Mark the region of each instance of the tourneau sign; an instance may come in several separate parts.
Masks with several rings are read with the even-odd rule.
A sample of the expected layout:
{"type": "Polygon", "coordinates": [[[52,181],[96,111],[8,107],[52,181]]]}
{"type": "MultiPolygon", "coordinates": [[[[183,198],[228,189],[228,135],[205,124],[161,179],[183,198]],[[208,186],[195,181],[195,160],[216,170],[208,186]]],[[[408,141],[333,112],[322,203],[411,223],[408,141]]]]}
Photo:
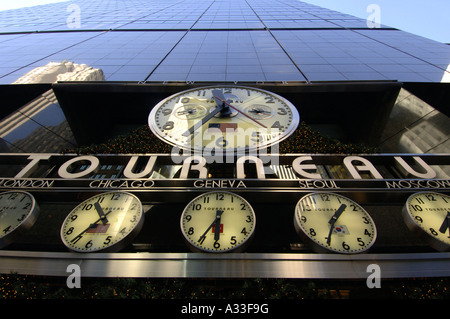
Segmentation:
{"type": "Polygon", "coordinates": [[[210,189],[221,189],[248,192],[273,191],[282,192],[293,192],[305,190],[350,191],[370,191],[424,190],[429,189],[450,190],[449,165],[450,154],[379,154],[357,155],[293,154],[255,156],[246,155],[223,159],[223,163],[211,162],[201,156],[181,156],[177,157],[172,154],[134,154],[122,155],[104,154],[92,155],[31,153],[33,154],[0,154],[0,188],[47,191],[104,191],[113,190],[170,192],[203,191],[210,189]]]}

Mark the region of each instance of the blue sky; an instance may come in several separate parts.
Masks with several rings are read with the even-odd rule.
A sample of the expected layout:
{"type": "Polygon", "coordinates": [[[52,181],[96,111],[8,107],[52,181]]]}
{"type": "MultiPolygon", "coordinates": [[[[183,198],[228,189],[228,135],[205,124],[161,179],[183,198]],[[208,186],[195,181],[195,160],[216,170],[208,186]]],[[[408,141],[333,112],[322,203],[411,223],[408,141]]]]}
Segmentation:
{"type": "Polygon", "coordinates": [[[15,9],[23,7],[30,7],[38,5],[52,3],[63,2],[70,1],[68,0],[13,0],[15,1],[9,0],[0,0],[0,11],[6,10],[15,9]]]}
{"type": "Polygon", "coordinates": [[[366,19],[371,13],[367,11],[367,7],[371,4],[379,5],[380,11],[381,24],[396,28],[431,39],[441,42],[450,43],[450,0],[430,0],[426,1],[422,0],[301,0],[301,1],[349,14],[366,19]]]}
{"type": "MultiPolygon", "coordinates": [[[[380,11],[381,24],[393,27],[432,39],[441,42],[450,43],[450,0],[430,0],[426,1],[422,0],[302,0],[302,1],[331,9],[353,15],[357,17],[367,19],[371,13],[367,11],[367,7],[371,4],[379,5],[380,11]]],[[[70,0],[0,0],[0,10],[4,10],[55,2],[65,2],[70,0]]]]}

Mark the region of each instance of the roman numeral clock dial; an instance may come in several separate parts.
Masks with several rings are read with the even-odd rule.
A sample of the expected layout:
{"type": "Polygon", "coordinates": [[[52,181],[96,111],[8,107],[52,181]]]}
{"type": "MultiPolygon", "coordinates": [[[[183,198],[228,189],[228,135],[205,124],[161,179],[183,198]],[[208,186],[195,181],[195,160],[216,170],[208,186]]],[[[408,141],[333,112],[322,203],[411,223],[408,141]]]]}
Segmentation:
{"type": "Polygon", "coordinates": [[[242,152],[267,147],[279,142],[289,136],[297,128],[299,121],[299,115],[296,107],[284,98],[271,92],[255,88],[235,86],[215,86],[192,89],[180,92],[165,99],[156,105],[151,111],[148,119],[149,127],[155,135],[165,142],[181,149],[212,152],[242,152]]]}
{"type": "Polygon", "coordinates": [[[241,252],[247,247],[254,233],[256,221],[253,209],[247,201],[242,197],[236,194],[229,192],[218,191],[203,194],[195,198],[185,207],[180,220],[180,224],[183,236],[188,246],[195,252],[210,252],[214,253],[235,252],[241,252]]]}

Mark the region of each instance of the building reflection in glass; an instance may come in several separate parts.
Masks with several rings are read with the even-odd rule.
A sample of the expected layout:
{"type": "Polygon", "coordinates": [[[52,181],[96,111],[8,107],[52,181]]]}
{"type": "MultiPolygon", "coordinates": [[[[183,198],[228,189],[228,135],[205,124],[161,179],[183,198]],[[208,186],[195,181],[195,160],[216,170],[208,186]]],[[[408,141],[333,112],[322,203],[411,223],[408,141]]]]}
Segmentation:
{"type": "Polygon", "coordinates": [[[380,143],[380,148],[382,152],[411,153],[448,153],[450,150],[450,121],[448,117],[420,99],[404,89],[402,89],[393,108],[380,143]]]}
{"type": "Polygon", "coordinates": [[[33,153],[44,152],[57,152],[66,147],[70,147],[76,145],[72,132],[58,103],[51,89],[40,96],[0,121],[0,152],[10,152],[14,153],[29,152],[33,153]]]}
{"type": "MultiPolygon", "coordinates": [[[[76,142],[72,132],[63,112],[52,90],[49,90],[0,121],[0,152],[32,152],[36,153],[41,152],[58,152],[62,149],[75,146],[76,142]]],[[[16,80],[12,85],[20,85],[34,83],[51,83],[59,81],[104,81],[104,75],[102,69],[96,69],[84,64],[78,64],[64,60],[60,62],[51,62],[43,66],[35,68],[16,80]]]]}
{"type": "MultiPolygon", "coordinates": [[[[383,136],[382,141],[379,146],[382,153],[433,153],[437,154],[450,152],[450,121],[448,117],[414,95],[404,89],[402,89],[393,108],[383,136]]],[[[432,167],[437,171],[439,178],[449,178],[450,174],[450,169],[446,168],[443,170],[438,167],[432,167]]]]}

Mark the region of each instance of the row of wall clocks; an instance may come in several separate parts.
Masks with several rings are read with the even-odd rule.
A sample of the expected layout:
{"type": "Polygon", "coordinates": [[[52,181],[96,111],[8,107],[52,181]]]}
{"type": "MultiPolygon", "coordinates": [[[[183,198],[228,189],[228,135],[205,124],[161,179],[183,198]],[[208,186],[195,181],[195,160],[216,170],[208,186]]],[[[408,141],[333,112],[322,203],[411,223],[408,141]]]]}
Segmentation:
{"type": "MultiPolygon", "coordinates": [[[[300,238],[318,252],[330,252],[348,254],[367,252],[375,242],[377,237],[376,225],[367,211],[356,202],[340,194],[321,192],[315,192],[303,196],[296,204],[293,222],[296,231],[300,238]]],[[[66,217],[60,229],[60,237],[65,246],[73,252],[117,252],[131,242],[140,232],[144,223],[144,214],[142,204],[138,197],[130,193],[121,191],[114,191],[95,195],[77,205],[66,217]]],[[[255,233],[256,217],[253,207],[243,197],[232,192],[214,191],[201,194],[188,203],[181,214],[180,227],[186,243],[192,251],[221,253],[228,252],[241,252],[248,246],[255,233]]],[[[440,251],[450,250],[450,196],[441,193],[429,192],[421,192],[410,195],[402,210],[404,221],[410,230],[425,238],[432,247],[440,251]]],[[[13,242],[34,225],[39,213],[39,207],[32,194],[22,191],[10,191],[0,193],[0,249],[13,242]]]]}

